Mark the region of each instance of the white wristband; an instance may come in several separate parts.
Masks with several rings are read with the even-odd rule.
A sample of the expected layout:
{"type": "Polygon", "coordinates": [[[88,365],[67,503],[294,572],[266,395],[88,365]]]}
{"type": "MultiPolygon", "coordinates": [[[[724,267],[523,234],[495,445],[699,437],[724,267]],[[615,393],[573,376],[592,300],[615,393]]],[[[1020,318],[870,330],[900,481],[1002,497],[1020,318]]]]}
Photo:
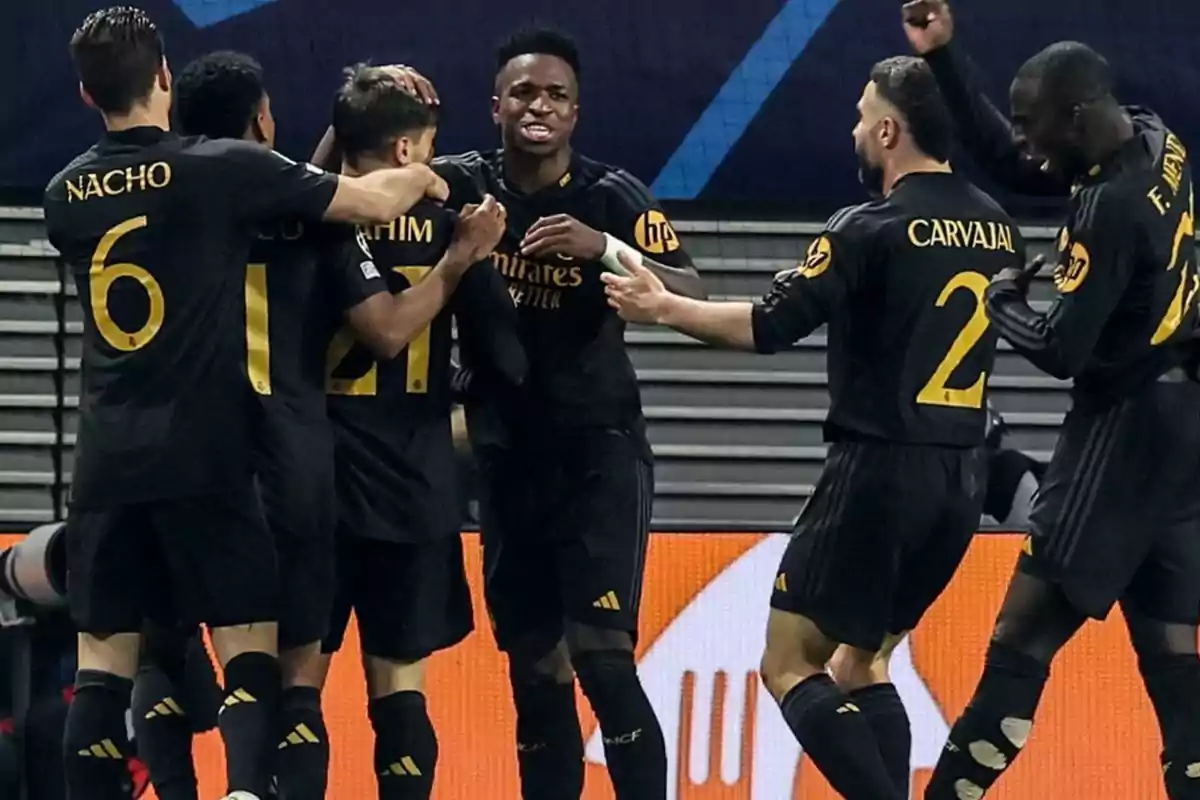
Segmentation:
{"type": "Polygon", "coordinates": [[[610,234],[603,233],[606,244],[605,251],[600,260],[603,266],[610,271],[621,276],[629,276],[628,270],[620,263],[618,256],[622,253],[627,254],[638,266],[642,266],[642,257],[641,253],[610,234]]]}

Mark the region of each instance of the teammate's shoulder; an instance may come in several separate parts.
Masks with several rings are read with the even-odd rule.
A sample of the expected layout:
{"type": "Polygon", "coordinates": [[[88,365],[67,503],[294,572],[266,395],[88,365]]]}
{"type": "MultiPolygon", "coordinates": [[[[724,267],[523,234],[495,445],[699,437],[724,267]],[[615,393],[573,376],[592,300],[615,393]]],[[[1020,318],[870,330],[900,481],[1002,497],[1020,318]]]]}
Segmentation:
{"type": "Polygon", "coordinates": [[[981,211],[994,215],[996,221],[1005,222],[1014,226],[1015,222],[1001,204],[991,195],[971,182],[964,179],[963,184],[970,200],[978,205],[981,211]]]}
{"type": "Polygon", "coordinates": [[[1160,183],[1165,176],[1182,175],[1188,152],[1179,137],[1170,130],[1159,116],[1147,108],[1136,106],[1124,107],[1133,124],[1133,137],[1104,165],[1094,166],[1079,182],[1072,193],[1073,206],[1081,216],[1136,211],[1149,204],[1137,202],[1146,198],[1148,191],[1160,183]]]}
{"type": "Polygon", "coordinates": [[[592,190],[613,195],[632,207],[642,208],[654,204],[655,200],[649,188],[641,180],[625,169],[586,158],[580,156],[579,160],[584,179],[590,179],[592,190]]]}
{"type": "Polygon", "coordinates": [[[494,161],[494,153],[473,150],[458,154],[437,156],[431,163],[431,167],[439,174],[445,176],[446,173],[455,173],[478,174],[486,168],[494,161]]]}
{"type": "Polygon", "coordinates": [[[270,147],[248,140],[224,138],[212,139],[202,136],[183,137],[179,141],[180,156],[208,160],[219,160],[243,164],[250,162],[274,163],[282,167],[292,167],[303,163],[306,168],[315,173],[324,173],[322,169],[308,162],[299,162],[270,147]]]}
{"type": "Polygon", "coordinates": [[[260,151],[265,149],[262,145],[245,140],[224,138],[209,138],[205,136],[186,136],[179,139],[179,148],[181,153],[199,157],[219,157],[230,154],[246,153],[251,147],[260,151]]]}
{"type": "Polygon", "coordinates": [[[887,199],[878,199],[843,207],[830,216],[823,227],[824,232],[847,236],[861,235],[874,233],[887,224],[895,216],[887,199]]]}
{"type": "Polygon", "coordinates": [[[1080,187],[1074,193],[1071,204],[1073,222],[1075,229],[1115,226],[1136,225],[1143,219],[1140,204],[1134,201],[1144,198],[1143,180],[1137,175],[1127,172],[1118,175],[1107,181],[1080,187]]]}
{"type": "Polygon", "coordinates": [[[429,198],[424,198],[407,211],[406,216],[422,219],[432,219],[435,223],[452,222],[458,217],[456,213],[429,198]]]}
{"type": "Polygon", "coordinates": [[[100,159],[98,147],[94,145],[74,158],[49,180],[44,190],[46,199],[51,199],[70,178],[74,174],[86,169],[100,159]]]}
{"type": "Polygon", "coordinates": [[[325,253],[331,248],[351,247],[368,260],[373,259],[373,252],[361,227],[347,223],[332,221],[321,221],[304,228],[309,240],[325,253]]]}
{"type": "Polygon", "coordinates": [[[1144,106],[1132,105],[1123,108],[1133,122],[1135,133],[1141,133],[1145,131],[1160,132],[1164,135],[1171,134],[1170,129],[1156,112],[1144,106]]]}

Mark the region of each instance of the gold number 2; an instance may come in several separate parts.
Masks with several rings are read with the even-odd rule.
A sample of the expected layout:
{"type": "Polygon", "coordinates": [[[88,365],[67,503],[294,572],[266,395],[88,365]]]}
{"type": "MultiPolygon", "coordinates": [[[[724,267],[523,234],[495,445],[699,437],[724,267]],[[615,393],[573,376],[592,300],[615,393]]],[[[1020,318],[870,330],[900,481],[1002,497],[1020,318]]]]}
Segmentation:
{"type": "Polygon", "coordinates": [[[145,268],[131,263],[118,263],[106,267],[106,262],[113,248],[123,236],[147,226],[147,217],[143,215],[128,219],[109,229],[102,237],[93,254],[89,271],[90,301],[92,313],[99,333],[115,349],[127,352],[135,351],[147,345],[158,333],[164,320],[165,300],[159,283],[145,268]],[[111,317],[108,307],[108,296],[114,283],[122,277],[135,279],[146,290],[149,305],[147,319],[141,328],[133,332],[124,331],[111,317]]]}
{"type": "Polygon", "coordinates": [[[949,349],[929,380],[917,395],[916,402],[920,404],[960,408],[982,408],[984,391],[987,375],[982,371],[971,387],[964,389],[954,389],[946,386],[947,381],[966,356],[982,337],[989,326],[984,303],[984,295],[989,282],[987,277],[977,272],[965,271],[953,276],[943,288],[936,302],[936,307],[943,308],[954,291],[965,288],[975,296],[976,304],[973,314],[956,336],[949,349]]]}
{"type": "MultiPolygon", "coordinates": [[[[1151,339],[1151,344],[1156,346],[1168,340],[1177,330],[1195,299],[1200,286],[1200,275],[1191,274],[1189,269],[1192,265],[1186,259],[1182,259],[1178,285],[1175,293],[1164,315],[1151,339]]],[[[1167,268],[1168,272],[1173,271],[1181,263],[1181,253],[1186,245],[1190,246],[1195,235],[1194,194],[1189,199],[1189,208],[1183,211],[1175,234],[1172,256],[1167,268]]]]}
{"type": "MultiPolygon", "coordinates": [[[[338,378],[331,375],[348,355],[356,340],[352,330],[345,326],[334,336],[327,355],[327,394],[343,396],[375,396],[378,390],[378,362],[373,362],[365,374],[356,378],[338,378]]],[[[430,363],[431,326],[427,325],[409,343],[406,349],[406,392],[412,394],[427,394],[430,363]]],[[[433,268],[426,266],[393,267],[393,271],[403,275],[411,286],[416,286],[433,268]]]]}
{"type": "Polygon", "coordinates": [[[378,380],[378,364],[374,360],[366,373],[356,378],[333,377],[333,373],[350,352],[356,342],[354,332],[347,326],[339,330],[331,342],[327,355],[327,393],[331,395],[346,396],[373,396],[377,394],[378,380]]]}

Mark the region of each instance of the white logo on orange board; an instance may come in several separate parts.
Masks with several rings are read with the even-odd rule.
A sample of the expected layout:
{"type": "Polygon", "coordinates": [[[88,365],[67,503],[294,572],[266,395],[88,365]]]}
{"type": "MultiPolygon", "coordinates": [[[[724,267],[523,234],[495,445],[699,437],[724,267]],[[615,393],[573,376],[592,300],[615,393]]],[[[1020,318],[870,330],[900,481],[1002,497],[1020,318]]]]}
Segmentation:
{"type": "MultiPolygon", "coordinates": [[[[758,685],[757,674],[774,578],[789,536],[768,536],[725,569],[695,597],[646,652],[639,665],[640,674],[663,728],[668,754],[668,800],[690,800],[719,783],[738,788],[737,796],[755,800],[791,799],[802,752],[769,694],[758,685]],[[720,753],[709,753],[715,741],[719,741],[720,753]]],[[[931,693],[913,666],[907,641],[894,653],[892,677],[909,713],[913,731],[912,769],[933,768],[947,739],[948,727],[931,693]]],[[[603,744],[598,730],[587,741],[586,758],[596,764],[604,764],[603,744]]]]}

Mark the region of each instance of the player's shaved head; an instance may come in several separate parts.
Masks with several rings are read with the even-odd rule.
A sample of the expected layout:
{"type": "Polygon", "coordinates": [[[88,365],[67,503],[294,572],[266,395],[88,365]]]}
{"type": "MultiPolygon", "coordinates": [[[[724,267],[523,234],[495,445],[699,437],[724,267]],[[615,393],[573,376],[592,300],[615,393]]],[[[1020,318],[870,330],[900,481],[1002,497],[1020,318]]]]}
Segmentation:
{"type": "Polygon", "coordinates": [[[1026,61],[1018,71],[1016,80],[1037,83],[1039,97],[1055,108],[1061,109],[1102,99],[1111,95],[1112,89],[1111,69],[1106,59],[1086,44],[1072,41],[1063,41],[1050,45],[1026,61]]]}
{"type": "Polygon", "coordinates": [[[1029,59],[1019,70],[1010,90],[1011,115],[1018,144],[1045,162],[1045,169],[1072,181],[1085,172],[1107,151],[1112,149],[1113,131],[1124,113],[1113,95],[1112,71],[1106,59],[1087,45],[1071,40],[1050,45],[1029,59]]]}
{"type": "Polygon", "coordinates": [[[136,105],[147,100],[158,80],[165,92],[170,86],[164,72],[164,42],[155,24],[143,10],[127,6],[115,6],[91,13],[73,34],[70,44],[71,55],[82,86],[91,102],[101,111],[108,114],[126,114],[136,105]]]}

